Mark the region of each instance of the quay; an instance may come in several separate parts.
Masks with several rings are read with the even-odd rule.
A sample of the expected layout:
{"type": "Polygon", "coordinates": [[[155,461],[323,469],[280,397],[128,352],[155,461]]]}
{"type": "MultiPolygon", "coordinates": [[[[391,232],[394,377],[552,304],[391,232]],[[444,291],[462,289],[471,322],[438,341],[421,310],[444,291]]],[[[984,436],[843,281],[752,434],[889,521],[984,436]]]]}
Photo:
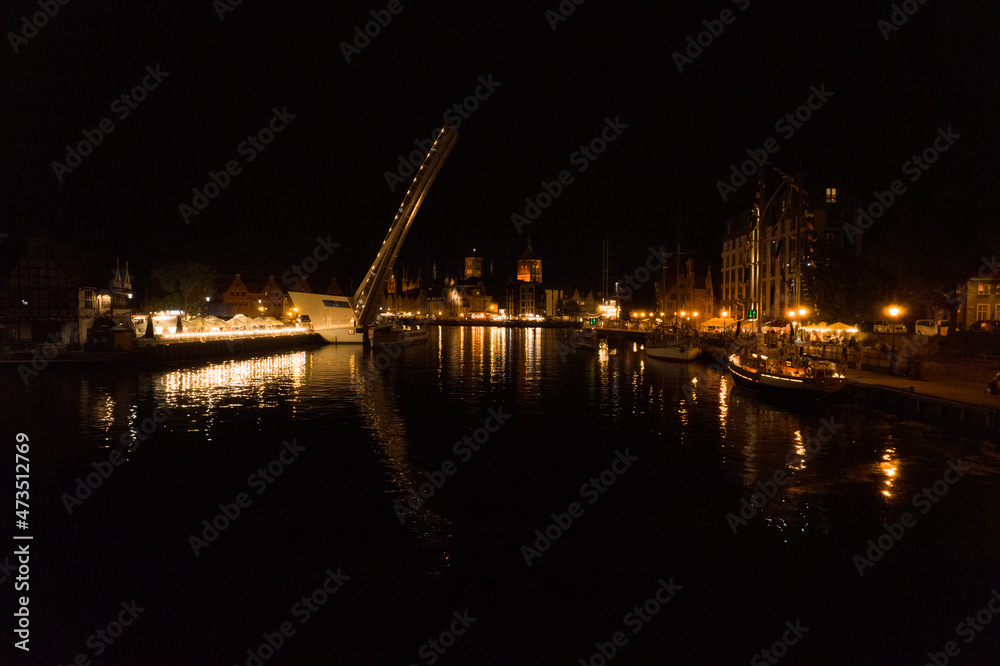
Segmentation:
{"type": "Polygon", "coordinates": [[[7,353],[0,357],[0,368],[15,369],[22,373],[34,374],[52,365],[56,367],[68,367],[124,365],[130,366],[205,360],[220,360],[258,353],[267,353],[312,347],[326,344],[321,335],[314,333],[305,332],[287,335],[260,335],[229,338],[196,339],[138,344],[135,349],[128,351],[69,351],[56,349],[47,356],[40,350],[7,353]]]}
{"type": "Polygon", "coordinates": [[[984,390],[985,385],[963,379],[939,378],[932,380],[912,379],[863,370],[859,373],[852,369],[848,374],[848,385],[845,390],[852,401],[904,417],[942,427],[958,427],[972,432],[986,434],[995,438],[1000,436],[1000,395],[991,395],[984,390]]]}

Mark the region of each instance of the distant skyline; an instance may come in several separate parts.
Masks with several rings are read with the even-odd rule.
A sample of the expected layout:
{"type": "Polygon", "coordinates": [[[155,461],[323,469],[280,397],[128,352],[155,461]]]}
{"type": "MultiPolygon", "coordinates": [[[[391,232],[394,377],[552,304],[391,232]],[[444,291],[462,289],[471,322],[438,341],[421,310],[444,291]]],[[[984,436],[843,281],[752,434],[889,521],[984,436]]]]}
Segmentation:
{"type": "Polygon", "coordinates": [[[554,0],[517,6],[490,0],[470,6],[387,3],[244,3],[221,10],[210,2],[187,8],[163,1],[121,6],[82,2],[63,5],[39,27],[30,23],[38,3],[3,3],[0,87],[4,95],[0,232],[52,233],[82,247],[126,258],[140,276],[166,260],[196,260],[248,274],[280,274],[312,251],[319,235],[341,245],[320,270],[356,285],[374,257],[408,184],[409,159],[444,121],[458,124],[459,139],[415,221],[400,258],[410,264],[435,260],[460,275],[462,257],[478,247],[497,272],[512,270],[530,232],[550,282],[599,287],[603,237],[610,236],[613,272],[625,274],[641,263],[649,245],[684,240],[686,250],[717,264],[725,220],[751,203],[754,181],[733,185],[733,169],[762,151],[787,173],[804,173],[816,187],[834,186],[858,206],[867,206],[899,178],[907,187],[865,238],[868,243],[891,242],[900,222],[946,228],[955,243],[941,249],[978,266],[978,252],[996,223],[1000,74],[1000,7],[990,3],[920,3],[911,15],[895,15],[893,2],[859,4],[725,1],[674,7],[586,2],[564,17],[554,0]],[[948,131],[960,137],[914,180],[905,166],[948,131]],[[511,218],[551,198],[526,227],[511,218]]]}

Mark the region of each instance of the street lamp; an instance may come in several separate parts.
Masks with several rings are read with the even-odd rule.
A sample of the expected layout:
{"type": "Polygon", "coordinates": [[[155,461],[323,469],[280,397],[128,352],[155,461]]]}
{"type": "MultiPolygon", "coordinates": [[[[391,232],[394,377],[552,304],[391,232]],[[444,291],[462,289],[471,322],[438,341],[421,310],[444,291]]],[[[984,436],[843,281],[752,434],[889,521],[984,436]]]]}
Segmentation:
{"type": "Polygon", "coordinates": [[[895,318],[901,313],[901,309],[897,306],[890,306],[887,311],[892,320],[890,324],[891,334],[891,350],[894,355],[895,352],[895,345],[894,341],[895,331],[895,318]]]}
{"type": "Polygon", "coordinates": [[[726,324],[726,319],[728,315],[728,311],[724,310],[721,314],[723,318],[724,323],[723,328],[723,332],[725,335],[727,327],[726,324]]]}

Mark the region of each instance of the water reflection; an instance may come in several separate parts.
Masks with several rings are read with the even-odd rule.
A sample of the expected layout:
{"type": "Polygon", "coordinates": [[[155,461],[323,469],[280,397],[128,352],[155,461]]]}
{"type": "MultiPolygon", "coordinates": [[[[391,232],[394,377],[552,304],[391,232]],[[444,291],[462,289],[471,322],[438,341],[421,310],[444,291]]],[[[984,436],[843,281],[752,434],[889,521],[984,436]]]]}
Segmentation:
{"type": "MultiPolygon", "coordinates": [[[[173,369],[81,374],[70,379],[42,376],[37,387],[5,392],[14,400],[10,409],[33,413],[32,400],[39,402],[43,385],[80,424],[77,440],[87,446],[112,446],[124,433],[136,434],[158,401],[175,410],[163,429],[217,441],[233,437],[234,425],[277,430],[303,419],[355,442],[383,470],[371,483],[387,498],[386,512],[394,501],[404,505],[425,480],[423,473],[440,464],[440,452],[427,453],[428,421],[479,423],[486,408],[501,401],[517,414],[513,425],[531,445],[551,454],[573,427],[599,446],[647,446],[651,479],[692,466],[723,490],[727,500],[755,492],[756,484],[783,470],[789,479],[765,508],[760,523],[782,532],[825,529],[830,498],[841,492],[874,512],[894,516],[905,504],[927,460],[935,460],[931,481],[940,473],[936,459],[918,447],[941,436],[936,429],[921,429],[847,406],[799,410],[769,404],[734,388],[730,378],[699,364],[670,364],[646,359],[636,344],[600,345],[596,352],[580,349],[560,355],[567,343],[565,331],[492,327],[436,327],[428,343],[408,347],[386,365],[358,346],[333,347],[173,369]],[[808,442],[821,430],[821,419],[832,417],[846,426],[813,455],[808,442]]],[[[448,556],[457,518],[433,498],[405,520],[422,542],[448,556]]],[[[714,504],[714,494],[701,503],[705,521],[716,520],[733,507],[714,504]]]]}
{"type": "Polygon", "coordinates": [[[884,450],[881,461],[878,466],[881,472],[885,477],[882,493],[886,498],[892,498],[892,489],[894,484],[897,480],[897,472],[900,462],[896,454],[895,448],[889,447],[884,450]]]}

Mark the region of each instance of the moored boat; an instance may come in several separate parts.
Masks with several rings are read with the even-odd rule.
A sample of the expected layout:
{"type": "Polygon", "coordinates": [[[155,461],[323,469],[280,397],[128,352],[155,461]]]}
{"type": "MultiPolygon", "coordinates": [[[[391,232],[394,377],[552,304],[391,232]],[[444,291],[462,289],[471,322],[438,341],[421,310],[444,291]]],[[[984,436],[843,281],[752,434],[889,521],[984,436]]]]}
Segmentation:
{"type": "Polygon", "coordinates": [[[701,352],[701,348],[696,339],[691,337],[655,342],[648,342],[643,346],[648,357],[661,360],[687,362],[697,359],[701,352]]]}
{"type": "Polygon", "coordinates": [[[404,346],[420,342],[426,342],[429,338],[429,332],[425,325],[423,328],[415,326],[403,326],[399,327],[370,329],[371,346],[374,347],[386,346],[394,343],[404,346]]]}
{"type": "Polygon", "coordinates": [[[835,393],[846,386],[846,378],[834,362],[826,361],[816,361],[782,349],[764,350],[753,350],[745,347],[729,356],[728,366],[736,386],[754,392],[779,398],[797,398],[811,400],[835,393]]]}

